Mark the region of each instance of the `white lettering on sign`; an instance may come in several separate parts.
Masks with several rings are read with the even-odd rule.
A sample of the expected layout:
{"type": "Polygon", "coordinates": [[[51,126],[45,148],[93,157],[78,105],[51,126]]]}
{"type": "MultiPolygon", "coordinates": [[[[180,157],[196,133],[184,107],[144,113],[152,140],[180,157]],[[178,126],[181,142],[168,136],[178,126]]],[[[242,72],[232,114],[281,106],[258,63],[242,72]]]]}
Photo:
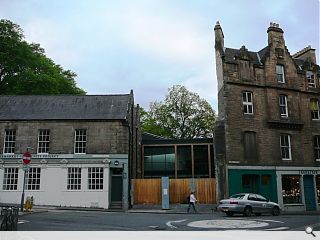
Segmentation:
{"type": "Polygon", "coordinates": [[[163,193],[164,195],[168,195],[168,189],[163,189],[163,193]]]}
{"type": "Polygon", "coordinates": [[[311,175],[314,175],[320,173],[320,171],[316,170],[301,170],[300,169],[299,174],[309,175],[307,174],[311,175]]]}

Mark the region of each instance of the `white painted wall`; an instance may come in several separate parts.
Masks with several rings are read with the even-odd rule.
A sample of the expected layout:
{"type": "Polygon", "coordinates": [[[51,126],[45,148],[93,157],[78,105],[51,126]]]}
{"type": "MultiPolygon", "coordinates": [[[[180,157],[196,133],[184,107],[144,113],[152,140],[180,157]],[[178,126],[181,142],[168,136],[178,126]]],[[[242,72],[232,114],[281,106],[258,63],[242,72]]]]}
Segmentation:
{"type": "MultiPolygon", "coordinates": [[[[88,165],[84,164],[68,164],[67,166],[55,165],[39,166],[35,165],[31,167],[41,167],[41,173],[40,190],[32,190],[34,191],[25,190],[25,199],[29,196],[33,196],[35,205],[71,206],[74,207],[98,207],[107,209],[109,205],[109,187],[110,171],[109,166],[102,164],[90,164],[90,167],[104,167],[104,175],[103,190],[88,190],[87,183],[88,169],[88,165]],[[82,167],[82,177],[81,190],[67,190],[67,167],[82,167]]],[[[0,203],[16,204],[20,204],[21,200],[23,181],[23,170],[19,168],[18,185],[18,191],[6,191],[2,190],[4,170],[0,168],[0,203]]],[[[17,167],[16,165],[11,167],[17,167]]]]}

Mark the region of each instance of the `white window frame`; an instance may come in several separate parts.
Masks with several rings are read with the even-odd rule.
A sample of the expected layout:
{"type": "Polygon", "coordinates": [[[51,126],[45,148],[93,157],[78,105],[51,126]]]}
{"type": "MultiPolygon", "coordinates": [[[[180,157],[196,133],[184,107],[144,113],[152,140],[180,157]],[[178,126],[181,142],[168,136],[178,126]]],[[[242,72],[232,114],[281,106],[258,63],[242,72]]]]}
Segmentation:
{"type": "Polygon", "coordinates": [[[27,172],[26,173],[26,182],[25,189],[28,190],[33,190],[35,191],[40,190],[41,171],[41,168],[39,167],[32,167],[34,168],[29,168],[27,172]]]}
{"type": "Polygon", "coordinates": [[[279,102],[280,116],[283,117],[288,117],[288,105],[287,96],[285,95],[279,95],[279,102]],[[283,98],[284,100],[284,104],[281,100],[283,96],[285,98],[283,98]],[[282,113],[283,108],[285,111],[285,113],[282,113]]]}
{"type": "Polygon", "coordinates": [[[68,167],[67,185],[67,190],[81,190],[81,176],[82,168],[78,167],[68,167]]]}
{"type": "Polygon", "coordinates": [[[279,64],[277,64],[276,67],[276,71],[277,81],[280,83],[285,83],[285,77],[284,66],[279,64]]]}
{"type": "Polygon", "coordinates": [[[253,106],[253,93],[249,91],[245,91],[243,92],[242,93],[243,109],[244,114],[253,115],[254,111],[253,106]],[[249,101],[250,100],[252,101],[249,101]]]}
{"type": "Polygon", "coordinates": [[[103,190],[104,174],[104,169],[101,167],[89,167],[88,170],[88,190],[103,190]]]}
{"type": "Polygon", "coordinates": [[[14,154],[15,150],[16,136],[16,130],[14,129],[6,129],[5,132],[4,137],[4,141],[3,154],[14,154]]]}
{"type": "Polygon", "coordinates": [[[86,154],[86,150],[87,136],[87,130],[85,129],[77,129],[75,130],[74,139],[74,153],[77,154],[86,154]]]}
{"type": "Polygon", "coordinates": [[[282,160],[292,160],[291,149],[291,138],[289,134],[280,134],[280,148],[281,156],[282,160]],[[283,149],[287,149],[288,153],[289,156],[283,156],[283,149]],[[287,142],[287,145],[282,143],[287,142]]]}
{"type": "Polygon", "coordinates": [[[311,88],[316,88],[316,76],[314,72],[312,71],[306,71],[306,78],[308,82],[308,87],[311,88]]]}
{"type": "Polygon", "coordinates": [[[18,175],[19,169],[16,167],[10,167],[8,168],[4,168],[3,183],[2,189],[5,191],[13,191],[17,190],[18,184],[18,175]]]}
{"type": "Polygon", "coordinates": [[[317,135],[313,136],[313,143],[314,153],[317,152],[314,157],[315,157],[315,161],[320,161],[320,135],[317,135]]]}
{"type": "Polygon", "coordinates": [[[37,153],[40,154],[49,154],[50,135],[50,130],[48,129],[39,129],[38,132],[38,146],[37,153]]]}
{"type": "Polygon", "coordinates": [[[320,120],[320,115],[319,100],[317,99],[310,99],[310,103],[311,119],[314,120],[320,120]],[[313,110],[313,103],[311,102],[315,102],[316,103],[315,108],[315,110],[313,110]]]}

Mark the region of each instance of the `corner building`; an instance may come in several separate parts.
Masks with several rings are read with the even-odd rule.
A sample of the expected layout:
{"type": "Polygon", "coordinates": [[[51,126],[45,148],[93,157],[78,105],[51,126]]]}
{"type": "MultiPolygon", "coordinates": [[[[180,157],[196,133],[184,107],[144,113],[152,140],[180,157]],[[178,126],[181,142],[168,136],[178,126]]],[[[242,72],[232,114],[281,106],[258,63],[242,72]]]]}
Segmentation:
{"type": "Polygon", "coordinates": [[[285,44],[284,33],[277,23],[271,23],[267,30],[268,42],[266,47],[257,52],[249,51],[244,45],[239,49],[228,48],[224,47],[224,34],[218,21],[215,27],[215,42],[216,66],[218,85],[218,110],[219,114],[215,134],[215,157],[217,184],[217,200],[239,192],[250,192],[259,193],[274,201],[279,203],[284,211],[299,211],[320,210],[320,116],[319,112],[320,90],[320,69],[316,62],[315,50],[309,46],[291,56],[285,44]]]}

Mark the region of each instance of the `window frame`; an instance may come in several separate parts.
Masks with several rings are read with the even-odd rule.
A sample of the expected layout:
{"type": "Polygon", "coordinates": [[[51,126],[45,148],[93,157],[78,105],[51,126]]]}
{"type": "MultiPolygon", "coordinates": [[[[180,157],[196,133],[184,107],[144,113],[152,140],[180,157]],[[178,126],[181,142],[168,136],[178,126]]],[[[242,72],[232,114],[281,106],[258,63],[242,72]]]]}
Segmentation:
{"type": "Polygon", "coordinates": [[[5,191],[16,191],[18,188],[19,170],[19,168],[17,167],[5,167],[3,173],[3,177],[2,190],[5,191]],[[9,170],[10,168],[10,172],[9,170]]]}
{"type": "Polygon", "coordinates": [[[30,167],[26,173],[26,176],[25,189],[30,191],[36,191],[40,190],[41,178],[41,168],[39,167],[32,167],[31,169],[30,167]]]}
{"type": "Polygon", "coordinates": [[[75,129],[74,134],[74,154],[86,154],[87,148],[87,129],[75,129]],[[79,150],[82,149],[81,151],[79,150]],[[84,135],[83,133],[84,131],[84,135]],[[83,134],[80,134],[81,133],[83,134]],[[81,139],[78,139],[79,138],[81,139]]]}
{"type": "Polygon", "coordinates": [[[285,83],[285,74],[284,65],[280,64],[276,64],[276,72],[277,82],[280,83],[285,83]],[[279,69],[280,71],[280,72],[278,71],[279,69]]]}
{"type": "Polygon", "coordinates": [[[310,108],[311,116],[311,120],[320,120],[320,115],[319,100],[315,98],[311,98],[310,101],[310,108]],[[315,110],[311,109],[313,108],[313,103],[311,102],[315,102],[315,110]]]}
{"type": "Polygon", "coordinates": [[[82,168],[80,167],[68,167],[67,180],[67,189],[68,191],[72,191],[81,190],[82,178],[82,168]]]}
{"type": "Polygon", "coordinates": [[[314,160],[318,162],[320,162],[320,135],[317,135],[313,136],[313,144],[314,156],[314,160]]]}
{"type": "Polygon", "coordinates": [[[4,139],[3,148],[3,154],[10,155],[15,153],[16,137],[16,129],[5,129],[4,139]],[[9,149],[11,151],[6,151],[9,149]],[[12,134],[7,134],[10,133],[12,134]]]}
{"type": "Polygon", "coordinates": [[[87,179],[88,186],[88,190],[94,190],[92,191],[99,190],[103,190],[104,188],[104,171],[103,167],[89,167],[88,170],[88,181],[87,179]]]}
{"type": "Polygon", "coordinates": [[[38,132],[38,141],[37,154],[49,154],[50,146],[50,130],[48,129],[39,129],[38,132]]]}
{"type": "Polygon", "coordinates": [[[307,70],[306,73],[306,78],[308,83],[308,87],[311,88],[316,88],[316,75],[313,71],[307,70]],[[314,77],[311,77],[312,76],[314,77]]]}
{"type": "Polygon", "coordinates": [[[283,161],[291,161],[292,159],[292,153],[291,136],[289,134],[283,133],[284,134],[280,134],[280,149],[281,157],[283,161]],[[288,149],[288,155],[289,155],[287,159],[286,157],[288,156],[283,156],[283,152],[282,150],[284,149],[288,149]],[[284,141],[288,143],[288,145],[282,145],[283,141],[282,142],[282,137],[287,137],[287,141],[284,141]]]}
{"type": "Polygon", "coordinates": [[[249,91],[243,91],[242,94],[243,113],[246,115],[252,115],[254,114],[253,99],[253,92],[249,91]],[[250,106],[251,108],[251,113],[250,110],[250,106]],[[249,101],[250,100],[252,101],[249,101]]]}
{"type": "Polygon", "coordinates": [[[285,118],[289,117],[288,116],[288,99],[287,95],[281,94],[279,96],[279,105],[280,117],[285,118]],[[285,99],[284,103],[281,102],[281,98],[284,97],[284,101],[285,99]],[[282,113],[282,110],[285,110],[285,113],[282,113]]]}

